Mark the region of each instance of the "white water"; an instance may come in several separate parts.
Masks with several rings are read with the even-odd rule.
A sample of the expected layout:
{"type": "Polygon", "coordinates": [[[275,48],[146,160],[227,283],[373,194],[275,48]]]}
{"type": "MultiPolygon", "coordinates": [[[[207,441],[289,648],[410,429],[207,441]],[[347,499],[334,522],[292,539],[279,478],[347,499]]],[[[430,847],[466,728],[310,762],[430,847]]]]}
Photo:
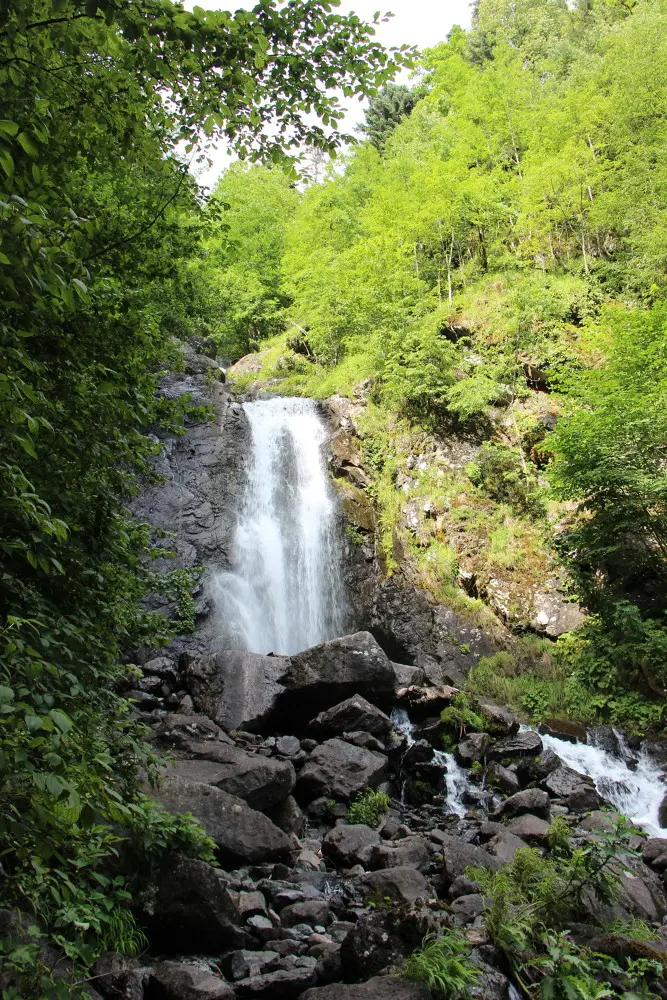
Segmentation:
{"type": "Polygon", "coordinates": [[[667,836],[667,829],[661,828],[658,819],[658,809],[667,790],[660,767],[644,752],[634,753],[628,749],[621,734],[616,732],[622,757],[616,757],[603,749],[589,743],[572,743],[541,733],[544,746],[552,748],[565,764],[594,780],[596,788],[600,795],[611,803],[618,812],[624,814],[637,826],[653,836],[667,836]],[[637,759],[637,767],[632,771],[627,763],[637,759]]]}
{"type": "MultiPolygon", "coordinates": [[[[444,774],[448,811],[460,817],[464,816],[467,810],[461,799],[468,786],[468,781],[465,771],[458,766],[453,754],[435,750],[433,759],[443,768],[444,774]]],[[[405,735],[409,747],[414,743],[413,726],[405,709],[401,707],[393,707],[390,717],[395,726],[405,735]]]]}
{"type": "Polygon", "coordinates": [[[336,507],[327,472],[324,454],[326,430],[313,400],[280,398],[244,404],[252,439],[243,509],[234,536],[230,571],[219,573],[213,582],[213,590],[224,648],[266,653],[292,654],[343,633],[345,620],[344,591],[340,576],[342,558],[336,519],[336,507]]]}

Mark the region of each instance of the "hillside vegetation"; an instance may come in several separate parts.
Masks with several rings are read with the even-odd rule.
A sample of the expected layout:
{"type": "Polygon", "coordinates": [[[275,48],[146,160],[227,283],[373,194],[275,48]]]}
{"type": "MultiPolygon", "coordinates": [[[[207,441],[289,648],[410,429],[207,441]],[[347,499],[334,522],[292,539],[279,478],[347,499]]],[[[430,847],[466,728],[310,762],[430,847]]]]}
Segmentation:
{"type": "Polygon", "coordinates": [[[338,392],[368,400],[362,424],[364,459],[374,478],[369,490],[379,508],[380,539],[389,572],[394,567],[397,535],[428,586],[443,599],[475,606],[457,587],[461,570],[476,577],[479,592],[516,632],[531,626],[527,607],[544,576],[561,581],[566,566],[571,591],[590,612],[584,626],[555,643],[525,639],[517,653],[479,668],[476,682],[538,714],[566,713],[583,718],[661,725],[667,681],[667,633],[664,620],[667,529],[665,450],[667,423],[667,43],[664,0],[565,3],[560,0],[478,0],[471,31],[453,30],[448,40],[425,53],[411,98],[390,85],[372,102],[362,143],[323,179],[298,191],[269,168],[235,166],[218,182],[217,197],[231,206],[226,215],[230,229],[211,236],[199,274],[213,267],[222,286],[250,309],[207,327],[223,355],[261,349],[236,383],[280,379],[280,390],[323,397],[338,392]],[[478,449],[470,463],[442,462],[442,442],[473,439],[478,449]],[[405,507],[414,501],[412,524],[406,523],[405,507]]]}

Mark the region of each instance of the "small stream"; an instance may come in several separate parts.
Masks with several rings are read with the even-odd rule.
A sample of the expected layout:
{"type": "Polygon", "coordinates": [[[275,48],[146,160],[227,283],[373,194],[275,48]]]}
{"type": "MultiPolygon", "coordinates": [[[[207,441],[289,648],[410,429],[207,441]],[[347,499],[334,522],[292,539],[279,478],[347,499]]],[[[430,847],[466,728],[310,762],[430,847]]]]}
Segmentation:
{"type": "MultiPolygon", "coordinates": [[[[613,730],[618,746],[618,756],[595,744],[595,731],[590,731],[588,743],[573,743],[550,735],[540,734],[545,748],[551,748],[565,765],[593,779],[598,793],[620,813],[628,817],[636,826],[652,836],[667,837],[667,830],[659,825],[658,812],[667,787],[661,767],[643,751],[635,753],[629,750],[621,733],[613,730]]],[[[442,765],[447,803],[445,811],[464,817],[469,808],[466,804],[466,793],[472,786],[467,771],[459,766],[453,754],[436,750],[434,759],[442,765]]],[[[392,710],[391,719],[399,730],[405,734],[409,746],[413,743],[413,726],[405,709],[396,707],[392,710]]],[[[532,727],[522,726],[523,731],[532,727]]]]}

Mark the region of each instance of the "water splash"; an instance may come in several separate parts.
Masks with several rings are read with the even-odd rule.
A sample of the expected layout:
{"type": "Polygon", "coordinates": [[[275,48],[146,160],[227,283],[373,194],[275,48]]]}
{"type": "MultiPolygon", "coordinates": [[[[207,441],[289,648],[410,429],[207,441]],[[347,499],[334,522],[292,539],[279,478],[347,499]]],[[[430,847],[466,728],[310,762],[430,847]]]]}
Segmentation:
{"type": "Polygon", "coordinates": [[[326,429],[313,400],[280,398],[243,404],[251,430],[251,449],[243,509],[235,532],[230,571],[217,573],[212,585],[223,647],[253,652],[291,654],[343,633],[345,620],[344,590],[340,576],[342,555],[335,501],[327,473],[324,452],[326,429]]]}
{"type": "MultiPolygon", "coordinates": [[[[613,805],[618,812],[627,816],[637,826],[653,836],[667,836],[667,829],[660,827],[658,816],[659,807],[667,790],[659,765],[644,752],[634,753],[628,749],[621,733],[616,732],[619,749],[619,757],[592,743],[571,743],[546,734],[541,734],[544,745],[551,748],[564,763],[580,773],[592,778],[599,794],[613,805]]],[[[589,732],[588,740],[594,740],[595,732],[589,732]]]]}
{"type": "MultiPolygon", "coordinates": [[[[469,785],[468,778],[464,770],[460,768],[453,754],[434,750],[434,760],[443,769],[448,811],[460,817],[465,816],[467,809],[463,802],[463,796],[469,785]]],[[[408,747],[414,744],[413,727],[407,712],[404,708],[396,706],[392,709],[390,717],[394,725],[405,735],[408,747]]],[[[404,801],[403,788],[401,799],[404,801]]]]}

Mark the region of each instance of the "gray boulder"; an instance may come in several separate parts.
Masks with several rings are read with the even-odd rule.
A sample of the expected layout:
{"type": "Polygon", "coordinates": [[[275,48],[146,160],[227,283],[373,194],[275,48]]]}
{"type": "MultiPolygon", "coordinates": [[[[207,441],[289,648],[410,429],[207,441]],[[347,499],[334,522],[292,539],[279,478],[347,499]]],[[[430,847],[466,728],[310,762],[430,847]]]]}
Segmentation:
{"type": "Polygon", "coordinates": [[[302,835],[305,825],[305,818],[298,804],[291,794],[277,806],[265,811],[270,819],[282,830],[288,834],[294,834],[298,837],[302,835]]]}
{"type": "Polygon", "coordinates": [[[282,802],[293,790],[296,778],[293,765],[288,761],[282,761],[246,752],[237,746],[220,743],[188,741],[183,748],[192,759],[176,761],[174,769],[177,774],[189,780],[203,782],[243,799],[254,809],[265,810],[282,802]]]}
{"type": "Polygon", "coordinates": [[[365,866],[369,863],[372,846],[380,843],[380,837],[377,831],[363,824],[353,824],[336,826],[328,832],[322,843],[322,854],[339,867],[350,868],[357,864],[365,866]]]}
{"type": "Polygon", "coordinates": [[[588,777],[580,773],[566,765],[561,765],[547,776],[541,784],[553,797],[565,799],[583,784],[593,786],[593,781],[588,777]]]}
{"type": "Polygon", "coordinates": [[[485,733],[472,733],[464,739],[460,741],[455,750],[455,757],[458,763],[464,767],[471,767],[474,762],[483,760],[489,745],[489,736],[485,733]]]}
{"type": "Polygon", "coordinates": [[[322,797],[347,800],[367,786],[374,787],[383,780],[388,762],[387,756],[358,747],[339,739],[330,739],[315,749],[299,773],[296,785],[296,797],[301,801],[309,802],[318,797],[322,797]]]}
{"type": "Polygon", "coordinates": [[[325,925],[329,915],[329,904],[325,898],[300,901],[286,906],[282,910],[280,916],[281,922],[284,927],[293,927],[300,924],[307,924],[311,926],[325,925]]]}
{"type": "Polygon", "coordinates": [[[511,818],[527,812],[548,819],[550,811],[550,797],[546,791],[535,788],[530,788],[517,793],[504,801],[497,810],[496,815],[505,818],[511,818]]]}
{"type": "Polygon", "coordinates": [[[480,829],[481,838],[486,841],[484,845],[484,849],[504,864],[510,862],[519,849],[527,845],[513,830],[501,824],[488,821],[483,823],[480,829]]]}
{"type": "Polygon", "coordinates": [[[296,998],[317,981],[313,967],[296,967],[292,969],[286,969],[238,981],[234,984],[236,997],[240,998],[253,997],[263,997],[267,1000],[279,1000],[279,998],[296,998]]]}
{"type": "Polygon", "coordinates": [[[439,832],[438,843],[440,852],[442,853],[446,879],[448,883],[452,883],[457,877],[465,875],[467,867],[482,867],[494,871],[498,869],[501,864],[499,860],[480,847],[470,844],[450,835],[439,832]]]}
{"type": "Polygon", "coordinates": [[[431,1000],[432,995],[429,989],[422,984],[399,977],[393,976],[379,976],[368,980],[364,983],[353,985],[347,985],[336,983],[326,986],[309,989],[298,1000],[431,1000]]]}
{"type": "Polygon", "coordinates": [[[429,863],[430,853],[427,843],[422,836],[411,836],[387,843],[372,847],[370,854],[370,866],[374,869],[385,869],[395,867],[409,867],[419,869],[429,863]]]}
{"type": "Polygon", "coordinates": [[[381,694],[391,695],[394,691],[395,677],[391,662],[371,634],[367,632],[360,632],[323,643],[292,656],[285,682],[288,693],[283,700],[302,713],[305,704],[324,709],[354,695],[372,697],[381,694]]]}
{"type": "Polygon", "coordinates": [[[322,712],[310,722],[309,728],[315,736],[322,738],[360,731],[383,737],[388,734],[392,728],[392,723],[389,717],[360,695],[356,695],[336,705],[332,708],[322,712]]]}
{"type": "Polygon", "coordinates": [[[191,812],[209,835],[215,840],[221,862],[233,866],[287,860],[293,849],[293,841],[262,813],[250,808],[245,801],[209,785],[188,780],[177,775],[163,777],[160,787],[156,790],[149,790],[152,797],[172,813],[191,812]]]}
{"type": "Polygon", "coordinates": [[[508,825],[508,830],[518,838],[532,845],[544,846],[548,843],[550,824],[545,820],[537,816],[528,813],[515,817],[508,825]]]}
{"type": "Polygon", "coordinates": [[[517,774],[513,771],[497,762],[493,762],[487,769],[486,774],[486,784],[492,788],[498,788],[509,795],[514,794],[520,790],[520,783],[517,774]]]}
{"type": "Polygon", "coordinates": [[[537,756],[542,752],[543,743],[539,735],[532,731],[528,730],[499,740],[488,749],[486,757],[490,760],[502,760],[506,758],[530,756],[537,756]]]}
{"type": "Polygon", "coordinates": [[[238,729],[256,730],[266,723],[276,710],[279,697],[285,691],[284,682],[290,666],[289,657],[264,655],[244,652],[225,651],[208,654],[190,664],[187,671],[194,703],[198,710],[213,719],[226,730],[231,731],[238,729]]]}
{"type": "Polygon", "coordinates": [[[378,902],[382,902],[388,898],[397,902],[412,902],[418,898],[427,898],[432,895],[432,891],[425,877],[412,867],[393,867],[388,869],[367,873],[361,877],[362,884],[366,887],[368,899],[378,902]]]}
{"type": "Polygon", "coordinates": [[[227,947],[232,947],[243,942],[243,935],[236,926],[242,919],[224,873],[201,861],[172,855],[166,858],[155,880],[157,893],[152,915],[146,917],[146,926],[151,946],[164,954],[195,952],[201,954],[218,954],[227,947]]]}
{"type": "Polygon", "coordinates": [[[234,988],[212,974],[209,970],[198,966],[175,962],[166,961],[159,963],[152,969],[149,984],[149,996],[155,1000],[233,1000],[235,993],[234,988]]]}

